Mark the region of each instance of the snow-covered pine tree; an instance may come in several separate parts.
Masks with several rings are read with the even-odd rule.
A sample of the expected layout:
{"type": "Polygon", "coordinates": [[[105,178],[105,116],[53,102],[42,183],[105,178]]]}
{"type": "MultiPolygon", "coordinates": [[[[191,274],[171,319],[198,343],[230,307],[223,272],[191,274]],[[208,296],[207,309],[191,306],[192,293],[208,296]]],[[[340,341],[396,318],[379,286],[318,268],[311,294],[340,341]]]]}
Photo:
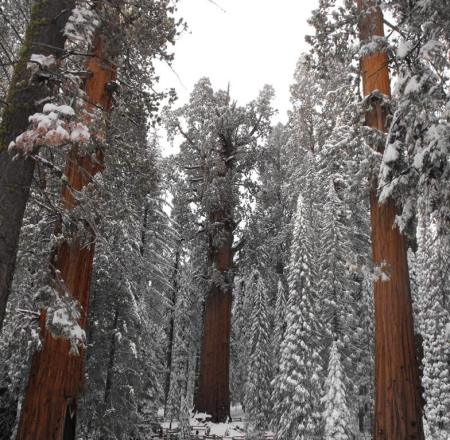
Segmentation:
{"type": "Polygon", "coordinates": [[[204,273],[205,268],[206,242],[205,232],[201,224],[202,220],[200,215],[191,203],[190,184],[175,157],[170,156],[163,160],[163,179],[166,184],[166,191],[172,195],[172,207],[170,216],[178,237],[174,247],[171,252],[170,274],[169,281],[164,289],[166,300],[165,320],[166,335],[165,342],[166,358],[165,362],[164,397],[165,409],[171,412],[171,416],[176,418],[180,407],[180,396],[186,396],[188,404],[192,406],[197,371],[200,342],[203,303],[206,284],[204,273]],[[171,388],[177,389],[178,398],[172,399],[174,392],[172,389],[170,408],[166,405],[171,388]],[[178,383],[172,388],[173,380],[178,383]]]}
{"type": "Polygon", "coordinates": [[[328,185],[328,189],[325,199],[321,226],[319,260],[318,283],[317,287],[323,306],[322,311],[323,321],[326,325],[323,346],[328,348],[334,339],[342,340],[350,335],[349,328],[351,316],[351,286],[348,269],[349,262],[352,256],[349,244],[348,229],[344,222],[346,215],[345,208],[336,191],[335,185],[339,183],[335,180],[336,176],[331,176],[328,185]]]}
{"type": "Polygon", "coordinates": [[[181,401],[180,414],[179,429],[180,429],[178,437],[179,440],[191,440],[191,432],[190,419],[191,413],[190,408],[187,397],[183,397],[181,401]]]}
{"type": "Polygon", "coordinates": [[[429,432],[429,438],[433,440],[446,440],[450,434],[450,372],[448,368],[448,362],[450,355],[448,328],[450,321],[450,313],[448,301],[450,294],[450,279],[448,275],[450,267],[447,256],[450,250],[450,243],[447,235],[438,234],[435,222],[426,220],[426,214],[422,213],[419,219],[417,260],[416,266],[418,273],[417,307],[418,311],[418,328],[422,338],[423,344],[422,375],[423,397],[425,402],[424,414],[429,432]]]}
{"type": "Polygon", "coordinates": [[[395,58],[394,73],[398,79],[393,95],[394,101],[394,112],[390,127],[380,175],[381,201],[392,195],[401,204],[402,214],[398,222],[400,226],[413,236],[419,197],[422,208],[429,214],[435,213],[435,226],[444,232],[448,230],[450,219],[450,167],[448,159],[450,152],[450,120],[448,76],[450,65],[448,54],[450,46],[450,13],[447,0],[409,2],[396,0],[386,4],[387,11],[393,15],[391,29],[393,36],[390,40],[392,54],[395,58]]]}
{"type": "Polygon", "coordinates": [[[317,305],[315,288],[311,274],[312,270],[311,232],[310,217],[308,210],[309,204],[303,201],[303,197],[299,195],[297,204],[297,208],[293,222],[293,231],[291,253],[288,270],[289,297],[287,308],[285,337],[281,347],[281,357],[279,371],[273,382],[274,390],[272,400],[274,407],[274,418],[272,424],[276,432],[276,438],[280,440],[293,440],[305,438],[316,439],[321,438],[321,427],[322,364],[319,345],[320,329],[320,323],[317,318],[317,305]]]}
{"type": "MultiPolygon", "coordinates": [[[[370,423],[367,418],[371,411],[373,354],[373,314],[371,296],[371,276],[366,274],[370,259],[367,235],[368,231],[367,222],[357,222],[367,214],[365,203],[353,205],[352,217],[349,216],[350,202],[347,197],[349,176],[334,176],[325,201],[322,219],[321,250],[319,260],[321,265],[318,274],[319,292],[323,306],[323,319],[327,326],[324,335],[324,347],[328,347],[337,336],[342,343],[341,348],[342,361],[347,379],[347,392],[352,424],[356,425],[357,417],[360,431],[370,431],[370,423]],[[345,199],[341,200],[336,190],[336,186],[340,189],[340,193],[345,199]]],[[[355,430],[353,426],[348,430],[355,430]]]]}
{"type": "Polygon", "coordinates": [[[249,220],[249,226],[244,234],[247,244],[240,258],[241,265],[249,268],[253,267],[255,258],[258,258],[261,267],[265,267],[268,275],[269,299],[271,305],[275,300],[277,284],[280,278],[285,280],[285,271],[287,263],[287,251],[289,247],[288,227],[294,209],[290,192],[286,190],[287,174],[290,170],[289,161],[292,157],[291,145],[287,145],[291,133],[289,129],[281,124],[277,124],[272,130],[267,140],[258,152],[255,170],[260,179],[251,186],[251,181],[248,185],[256,203],[249,220]]]}
{"type": "Polygon", "coordinates": [[[231,385],[230,383],[232,403],[236,404],[244,404],[245,410],[244,397],[244,385],[246,381],[247,372],[248,346],[248,339],[251,321],[247,318],[250,316],[250,301],[248,297],[250,291],[245,288],[245,279],[243,273],[235,277],[233,296],[232,318],[231,341],[231,385]]]}
{"type": "MultiPolygon", "coordinates": [[[[258,261],[258,268],[264,275],[267,291],[268,319],[272,341],[273,371],[277,370],[280,356],[280,347],[286,326],[285,321],[287,294],[287,286],[286,273],[291,231],[289,227],[294,207],[292,201],[293,196],[288,188],[287,173],[292,171],[290,161],[292,152],[288,143],[290,132],[289,128],[281,124],[277,124],[258,153],[255,171],[258,173],[259,179],[253,182],[249,182],[247,186],[254,202],[254,207],[250,204],[246,220],[247,224],[242,233],[242,240],[245,244],[239,252],[237,263],[241,277],[255,269],[255,261],[258,261]]],[[[237,355],[241,363],[245,363],[247,344],[242,344],[242,351],[237,355]]],[[[244,312],[243,324],[246,328],[250,326],[247,319],[244,312]]],[[[241,339],[246,341],[245,336],[241,333],[241,339]]],[[[251,298],[247,303],[251,304],[251,298]]]]}
{"type": "Polygon", "coordinates": [[[251,310],[250,319],[251,325],[247,342],[248,346],[248,358],[246,359],[247,367],[247,373],[245,385],[244,401],[248,422],[252,427],[252,431],[258,431],[262,432],[268,428],[270,420],[271,408],[270,395],[271,397],[272,361],[270,338],[270,321],[267,306],[268,294],[264,279],[258,270],[254,270],[246,287],[246,292],[251,298],[251,310]]]}
{"type": "Polygon", "coordinates": [[[323,413],[324,425],[324,440],[349,440],[354,438],[351,428],[351,416],[347,401],[346,380],[344,368],[341,359],[340,350],[343,344],[337,339],[332,342],[329,354],[328,370],[324,387],[325,393],[322,399],[324,409],[323,413]]]}
{"type": "Polygon", "coordinates": [[[195,286],[193,279],[194,269],[191,261],[182,268],[182,272],[180,278],[180,285],[174,310],[174,340],[173,344],[170,387],[168,403],[167,404],[168,410],[164,417],[177,420],[183,417],[182,408],[183,404],[190,406],[192,403],[193,394],[189,392],[192,388],[193,371],[195,373],[195,357],[192,355],[196,353],[195,344],[200,341],[194,339],[194,325],[196,321],[195,313],[196,309],[194,304],[195,298],[193,291],[193,286],[195,286]]]}
{"type": "Polygon", "coordinates": [[[284,339],[286,330],[286,321],[288,298],[288,292],[282,280],[278,280],[278,285],[276,301],[274,313],[274,326],[272,342],[272,347],[274,363],[276,372],[278,369],[278,362],[280,358],[281,353],[281,349],[282,343],[284,339]]]}

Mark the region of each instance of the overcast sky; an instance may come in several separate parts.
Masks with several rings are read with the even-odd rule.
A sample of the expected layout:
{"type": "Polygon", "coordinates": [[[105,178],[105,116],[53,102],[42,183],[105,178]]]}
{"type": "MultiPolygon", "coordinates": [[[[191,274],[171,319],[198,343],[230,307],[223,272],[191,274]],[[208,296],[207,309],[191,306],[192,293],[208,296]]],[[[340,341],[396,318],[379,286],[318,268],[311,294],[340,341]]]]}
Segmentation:
{"type": "Polygon", "coordinates": [[[301,52],[308,49],[303,37],[312,31],[306,22],[311,12],[318,5],[318,0],[215,0],[216,6],[208,0],[180,0],[179,13],[188,24],[189,30],[180,37],[175,46],[175,58],[173,68],[179,78],[167,67],[161,67],[161,87],[175,87],[180,98],[178,104],[185,103],[196,81],[204,75],[210,78],[214,88],[225,88],[230,83],[232,97],[243,104],[255,98],[264,84],[271,84],[275,88],[276,98],[274,105],[279,111],[278,120],[285,121],[289,102],[289,87],[292,82],[295,66],[301,52]]]}

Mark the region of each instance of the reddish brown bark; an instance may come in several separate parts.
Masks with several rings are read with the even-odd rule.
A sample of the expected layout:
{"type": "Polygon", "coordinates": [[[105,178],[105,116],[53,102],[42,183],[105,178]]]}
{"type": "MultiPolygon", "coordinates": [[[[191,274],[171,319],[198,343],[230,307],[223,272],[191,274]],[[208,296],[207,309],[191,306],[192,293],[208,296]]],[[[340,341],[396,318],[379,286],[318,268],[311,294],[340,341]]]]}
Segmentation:
{"type": "Polygon", "coordinates": [[[231,310],[232,298],[231,292],[224,292],[218,291],[208,295],[205,306],[204,329],[204,336],[202,344],[202,352],[200,369],[199,388],[197,394],[195,409],[199,412],[204,412],[210,414],[213,422],[223,422],[227,420],[230,414],[229,377],[229,363],[230,329],[231,310]]]}
{"type": "MultiPolygon", "coordinates": [[[[84,350],[77,356],[69,354],[70,345],[68,341],[62,338],[54,338],[45,325],[45,317],[44,312],[41,316],[41,335],[43,342],[43,349],[34,355],[19,424],[17,439],[24,440],[57,440],[74,438],[76,405],[83,383],[84,359],[84,350]]],[[[73,298],[79,302],[81,314],[79,322],[82,328],[86,326],[89,298],[89,292],[94,254],[95,240],[94,231],[90,230],[92,238],[87,246],[85,238],[82,242],[75,232],[71,239],[58,246],[52,259],[52,267],[59,272],[58,277],[63,280],[65,290],[71,294],[73,298]]],[[[95,174],[103,169],[103,152],[99,149],[94,160],[91,156],[79,156],[76,146],[69,152],[65,172],[67,182],[61,191],[65,209],[70,210],[77,204],[73,192],[82,190],[92,179],[95,174]]],[[[92,74],[86,83],[85,88],[89,101],[88,107],[98,106],[107,111],[111,108],[111,97],[106,85],[115,78],[115,67],[102,59],[102,42],[98,36],[95,40],[95,56],[90,57],[87,62],[87,68],[92,74]]]]}
{"type": "MultiPolygon", "coordinates": [[[[405,238],[394,224],[397,211],[393,200],[389,199],[381,205],[378,202],[376,180],[372,184],[370,200],[372,233],[372,248],[374,265],[381,268],[389,276],[389,280],[378,279],[374,285],[375,319],[375,392],[376,390],[374,440],[402,440],[423,439],[422,414],[419,377],[413,328],[413,319],[407,258],[407,247],[405,238]]],[[[376,90],[385,95],[390,96],[387,53],[378,52],[362,58],[361,69],[364,96],[369,96],[376,90]]],[[[380,9],[373,7],[362,19],[360,25],[361,40],[366,41],[375,35],[384,36],[382,14],[380,9]]],[[[386,115],[380,99],[374,96],[371,102],[372,109],[367,113],[366,120],[367,125],[381,131],[386,131],[386,115]]],[[[362,0],[357,0],[359,11],[367,11],[362,0]]],[[[377,148],[382,153],[382,148],[377,148]]]]}

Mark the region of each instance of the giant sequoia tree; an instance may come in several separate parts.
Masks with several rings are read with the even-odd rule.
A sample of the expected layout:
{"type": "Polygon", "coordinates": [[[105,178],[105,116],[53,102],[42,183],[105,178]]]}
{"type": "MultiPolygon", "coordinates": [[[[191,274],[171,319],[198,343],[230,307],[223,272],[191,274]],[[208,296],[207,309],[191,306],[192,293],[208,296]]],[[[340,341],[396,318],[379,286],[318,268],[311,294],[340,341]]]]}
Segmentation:
{"type": "MultiPolygon", "coordinates": [[[[371,210],[373,262],[377,267],[379,275],[374,284],[375,316],[376,369],[375,374],[376,389],[375,406],[375,439],[399,440],[413,439],[423,439],[422,415],[419,378],[413,327],[413,321],[405,238],[394,224],[397,211],[394,200],[388,197],[383,204],[378,203],[377,183],[375,179],[371,184],[370,202],[371,210]]],[[[365,117],[367,125],[375,130],[386,131],[386,100],[390,95],[387,54],[377,46],[361,58],[361,72],[363,83],[363,93],[371,106],[365,117]]],[[[358,6],[361,13],[360,32],[362,41],[373,45],[376,38],[383,37],[383,17],[380,9],[372,3],[359,0],[358,6]]],[[[384,148],[382,143],[376,147],[381,154],[384,148]]]]}
{"type": "Polygon", "coordinates": [[[224,421],[229,417],[230,405],[229,378],[229,361],[230,327],[233,280],[233,243],[240,210],[240,185],[248,176],[259,138],[267,133],[271,113],[270,102],[273,92],[271,88],[264,88],[258,99],[243,107],[230,99],[229,91],[221,90],[214,92],[208,79],[201,79],[192,92],[189,104],[172,114],[168,124],[173,131],[181,134],[184,138],[179,159],[192,191],[192,201],[197,204],[200,218],[204,225],[208,247],[207,256],[209,287],[205,298],[199,383],[195,400],[195,410],[210,414],[215,422],[224,421]]]}
{"type": "MultiPolygon", "coordinates": [[[[70,345],[75,343],[71,338],[83,339],[81,330],[86,324],[95,240],[92,228],[86,225],[82,232],[78,231],[79,226],[63,239],[55,250],[51,266],[53,271],[51,285],[57,295],[75,302],[75,304],[58,304],[50,320],[42,313],[43,348],[34,357],[21,414],[21,420],[17,438],[23,439],[74,438],[76,406],[83,380],[84,355],[70,356],[70,345]],[[50,325],[58,322],[63,326],[60,338],[55,338],[54,334],[46,329],[46,318],[50,325]],[[71,318],[75,321],[73,330],[64,331],[64,326],[71,326],[71,318]],[[69,312],[74,307],[80,307],[80,314],[69,312]]],[[[76,193],[82,191],[103,168],[103,151],[98,149],[95,156],[87,155],[80,155],[76,143],[68,156],[65,172],[66,178],[62,193],[63,203],[66,210],[72,210],[77,206],[76,193]]],[[[106,55],[102,50],[104,43],[99,33],[95,40],[94,56],[89,58],[87,68],[92,73],[85,86],[87,98],[91,107],[97,106],[107,112],[111,106],[111,94],[106,87],[115,77],[115,66],[105,61],[106,55]]]]}

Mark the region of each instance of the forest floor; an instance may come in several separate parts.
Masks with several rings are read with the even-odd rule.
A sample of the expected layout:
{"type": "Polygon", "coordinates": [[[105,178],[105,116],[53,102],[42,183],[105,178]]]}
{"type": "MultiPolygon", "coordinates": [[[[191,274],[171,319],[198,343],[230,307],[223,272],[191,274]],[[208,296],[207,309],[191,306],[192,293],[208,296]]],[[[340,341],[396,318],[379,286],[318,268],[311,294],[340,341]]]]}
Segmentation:
{"type": "MultiPolygon", "coordinates": [[[[206,421],[208,414],[196,413],[191,414],[190,422],[191,430],[191,435],[193,439],[222,439],[230,440],[235,439],[237,440],[246,438],[246,417],[240,405],[231,407],[230,413],[232,421],[225,423],[214,423],[206,421]]],[[[173,421],[165,420],[161,424],[164,431],[169,436],[166,438],[170,438],[170,434],[176,434],[178,431],[178,421],[173,421]]],[[[265,435],[265,439],[269,439],[273,438],[273,433],[268,431],[265,435]]],[[[160,411],[158,415],[162,415],[162,411],[160,411]]]]}

